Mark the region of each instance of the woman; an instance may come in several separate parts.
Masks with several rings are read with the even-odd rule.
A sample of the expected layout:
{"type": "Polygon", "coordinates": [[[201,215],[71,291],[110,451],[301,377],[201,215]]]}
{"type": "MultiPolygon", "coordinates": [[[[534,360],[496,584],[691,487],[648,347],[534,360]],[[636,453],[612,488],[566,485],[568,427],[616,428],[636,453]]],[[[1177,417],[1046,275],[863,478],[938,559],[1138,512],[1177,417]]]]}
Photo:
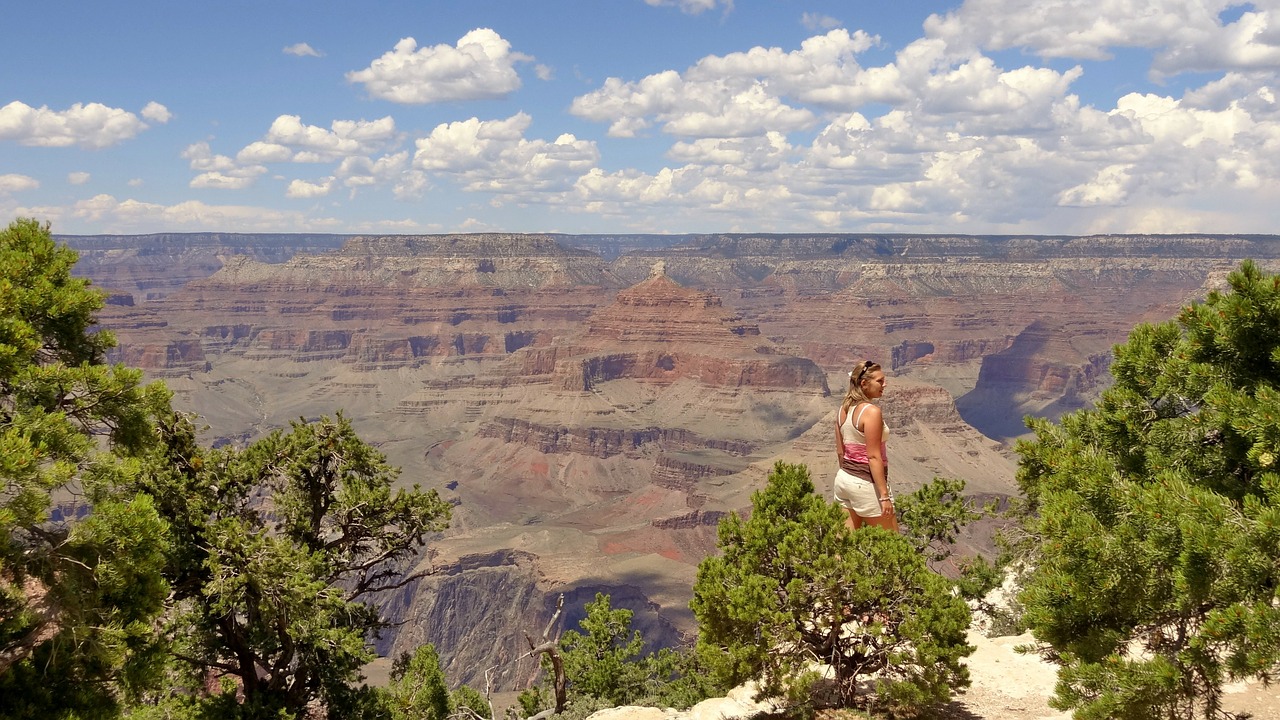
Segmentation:
{"type": "Polygon", "coordinates": [[[853,530],[869,524],[897,532],[898,528],[892,499],[887,480],[888,467],[886,445],[888,430],[879,407],[872,402],[883,395],[887,379],[880,365],[867,359],[850,373],[849,386],[837,416],[835,437],[840,466],[834,482],[834,498],[848,513],[847,525],[853,530]]]}

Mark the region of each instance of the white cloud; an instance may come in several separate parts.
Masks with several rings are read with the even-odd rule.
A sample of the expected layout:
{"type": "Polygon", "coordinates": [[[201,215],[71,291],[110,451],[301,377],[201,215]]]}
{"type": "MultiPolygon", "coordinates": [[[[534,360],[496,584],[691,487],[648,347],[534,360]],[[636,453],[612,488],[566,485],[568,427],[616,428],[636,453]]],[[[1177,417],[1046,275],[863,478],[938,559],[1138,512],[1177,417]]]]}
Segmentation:
{"type": "Polygon", "coordinates": [[[777,184],[778,174],[759,174],[732,167],[700,167],[686,166],[681,168],[665,168],[653,174],[628,171],[609,173],[594,169],[579,179],[575,186],[575,199],[571,207],[607,215],[634,215],[636,219],[666,228],[691,214],[734,214],[749,210],[757,218],[772,216],[781,207],[789,213],[796,209],[792,192],[785,183],[777,184]]]}
{"type": "Polygon", "coordinates": [[[1116,47],[1153,47],[1166,39],[1174,37],[1189,23],[1214,23],[1216,13],[1204,3],[1193,0],[1179,0],[1167,3],[1152,3],[1139,0],[1042,0],[967,0],[960,8],[947,14],[929,16],[924,25],[926,36],[944,39],[957,53],[977,49],[999,50],[1021,48],[1042,56],[1102,60],[1110,58],[1110,49],[1116,47]]]}
{"type": "Polygon", "coordinates": [[[960,52],[939,37],[923,38],[903,47],[888,65],[863,68],[855,57],[880,41],[863,33],[838,30],[806,40],[797,51],[763,48],[704,58],[683,73],[668,69],[632,82],[610,77],[598,90],[576,99],[571,110],[580,117],[608,123],[610,135],[627,138],[654,127],[683,138],[666,153],[674,165],[654,172],[592,170],[575,181],[572,205],[565,199],[564,208],[669,230],[683,230],[720,212],[745,218],[752,229],[791,229],[797,219],[832,228],[973,228],[976,232],[1027,227],[1048,218],[1079,223],[1081,208],[1148,208],[1175,197],[1188,202],[1214,188],[1253,194],[1280,189],[1280,109],[1273,91],[1274,75],[1237,72],[1186,93],[1183,99],[1152,94],[1131,94],[1109,109],[1082,104],[1071,88],[1085,73],[1080,66],[1060,70],[1032,64],[1007,70],[973,48],[960,52]],[[810,145],[793,143],[806,124],[797,116],[769,115],[789,110],[810,112],[809,123],[822,120],[810,145]],[[889,105],[870,118],[857,110],[871,101],[889,105]]]}
{"type": "Polygon", "coordinates": [[[739,137],[773,131],[788,132],[812,126],[817,118],[811,110],[793,103],[811,103],[824,107],[849,109],[868,102],[899,102],[909,97],[894,69],[863,70],[854,56],[876,45],[880,40],[863,32],[839,29],[806,40],[797,51],[787,52],[779,48],[753,48],[745,52],[703,58],[683,75],[673,70],[655,73],[633,83],[609,77],[600,89],[574,99],[570,112],[585,119],[610,122],[610,137],[633,137],[658,122],[665,132],[686,137],[739,137]]]}
{"type": "Polygon", "coordinates": [[[689,142],[677,142],[667,154],[672,160],[693,165],[718,165],[739,167],[755,171],[775,169],[794,159],[794,151],[783,133],[770,131],[765,136],[739,139],[702,138],[689,142]]]}
{"type": "Polygon", "coordinates": [[[427,172],[452,174],[463,181],[465,190],[502,192],[553,191],[566,188],[599,160],[599,153],[594,143],[564,133],[553,141],[525,139],[524,134],[531,122],[530,116],[519,113],[505,120],[481,121],[477,118],[437,126],[428,137],[417,139],[413,167],[427,172]]]}
{"type": "Polygon", "coordinates": [[[770,131],[790,132],[811,126],[815,120],[813,113],[807,109],[788,106],[775,96],[769,94],[762,85],[756,84],[727,98],[723,97],[711,101],[712,109],[687,111],[671,119],[663,125],[663,131],[673,135],[687,137],[739,137],[757,135],[770,131]]]}
{"type": "Polygon", "coordinates": [[[198,175],[190,181],[189,187],[199,189],[239,190],[247,188],[253,185],[256,177],[247,175],[231,175],[216,171],[208,171],[198,175]]]}
{"type": "Polygon", "coordinates": [[[655,7],[672,6],[677,7],[685,14],[697,15],[709,10],[713,10],[718,6],[722,6],[725,13],[731,12],[734,6],[733,0],[645,0],[646,4],[655,7]]]}
{"type": "MultiPolygon", "coordinates": [[[[306,124],[297,115],[281,115],[274,120],[262,140],[253,142],[241,149],[234,158],[214,153],[207,142],[196,143],[185,149],[182,155],[199,174],[189,183],[192,188],[239,190],[252,186],[257,177],[268,172],[266,165],[272,163],[319,163],[341,161],[335,176],[343,178],[345,187],[356,187],[397,182],[394,176],[408,165],[408,152],[403,152],[374,161],[367,156],[388,146],[397,144],[402,140],[390,116],[371,121],[336,120],[328,129],[306,124]]],[[[286,188],[287,197],[314,197],[327,194],[332,190],[334,179],[317,183],[294,179],[286,188]]]]}
{"type": "Polygon", "coordinates": [[[313,48],[308,43],[300,42],[284,47],[282,53],[300,57],[323,57],[322,53],[313,48]]]}
{"type": "Polygon", "coordinates": [[[39,181],[31,177],[25,175],[9,173],[11,174],[0,174],[0,194],[6,194],[36,189],[40,187],[39,181]]]}
{"type": "Polygon", "coordinates": [[[261,165],[250,165],[242,164],[227,156],[213,153],[207,142],[200,142],[188,146],[180,156],[188,160],[191,168],[200,172],[188,185],[193,188],[238,190],[252,186],[257,177],[267,172],[267,168],[261,165]]]}
{"type": "Polygon", "coordinates": [[[350,229],[355,232],[404,233],[438,233],[445,229],[437,223],[423,223],[419,221],[410,219],[401,220],[383,220],[358,223],[350,229]]]}
{"type": "Polygon", "coordinates": [[[388,116],[372,121],[335,120],[328,130],[301,122],[301,117],[294,115],[280,115],[272,124],[262,141],[254,143],[242,150],[248,158],[259,157],[272,158],[261,162],[275,161],[274,157],[284,159],[285,151],[292,149],[294,153],[291,159],[295,162],[325,162],[347,157],[373,153],[398,140],[393,118],[388,116]]]}
{"type": "Polygon", "coordinates": [[[816,118],[808,109],[789,106],[758,82],[724,81],[687,82],[672,70],[647,77],[637,83],[623,83],[615,78],[608,79],[602,89],[574,100],[571,112],[587,119],[612,121],[608,134],[613,137],[633,137],[651,125],[650,117],[661,123],[664,132],[683,137],[737,137],[760,134],[769,130],[792,131],[811,126],[816,118]]]}
{"type": "Polygon", "coordinates": [[[126,182],[129,187],[140,187],[144,185],[144,181],[140,178],[132,178],[126,182]]]}
{"type": "Polygon", "coordinates": [[[317,183],[313,183],[298,179],[292,180],[286,190],[286,197],[297,199],[302,199],[320,197],[328,195],[334,187],[335,178],[329,177],[317,183]]]}
{"type": "Polygon", "coordinates": [[[420,198],[432,187],[427,173],[419,170],[409,170],[399,176],[393,187],[393,196],[399,201],[412,201],[420,198]]]}
{"type": "Polygon", "coordinates": [[[410,165],[409,153],[404,151],[375,159],[361,156],[345,158],[338,166],[335,173],[336,177],[341,178],[345,187],[355,187],[381,185],[398,181],[410,165]]]}
{"type": "Polygon", "coordinates": [[[290,161],[294,155],[293,150],[287,146],[271,142],[256,141],[239,150],[235,159],[237,163],[248,164],[254,164],[290,161]]]}
{"type": "Polygon", "coordinates": [[[205,171],[212,170],[230,170],[236,167],[235,161],[230,157],[214,154],[209,144],[202,141],[188,146],[179,156],[188,160],[192,169],[205,171]]]}
{"type": "Polygon", "coordinates": [[[443,44],[419,49],[413,37],[401,39],[393,49],[374,61],[364,70],[348,72],[345,77],[349,82],[363,84],[371,97],[399,103],[416,104],[504,97],[522,85],[514,66],[517,62],[532,61],[531,57],[512,51],[510,43],[492,29],[478,28],[467,33],[453,46],[443,44]]]}
{"type": "Polygon", "coordinates": [[[469,217],[459,224],[458,230],[466,232],[477,232],[492,231],[496,228],[491,224],[473,217],[469,217]]]}
{"type": "Polygon", "coordinates": [[[166,106],[154,101],[150,101],[142,110],[140,114],[146,119],[161,124],[167,123],[173,116],[166,106]]]}
{"type": "Polygon", "coordinates": [[[801,24],[810,31],[829,30],[841,27],[842,23],[836,19],[819,13],[803,12],[801,19],[801,24]]]}
{"type": "Polygon", "coordinates": [[[957,10],[927,18],[924,26],[927,37],[943,39],[953,51],[1021,49],[1048,58],[1110,59],[1116,48],[1147,48],[1155,53],[1152,71],[1157,77],[1192,71],[1280,69],[1280,17],[1273,2],[1241,3],[1237,0],[1179,0],[1155,3],[1141,0],[976,0],[968,0],[957,10]],[[1218,17],[1231,7],[1243,7],[1247,10],[1231,23],[1225,24],[1218,17]]]}
{"type": "Polygon", "coordinates": [[[990,134],[1037,129],[1051,129],[1055,126],[1054,108],[1065,103],[1076,103],[1068,94],[1069,87],[1083,72],[1079,65],[1063,73],[1047,68],[1025,67],[1010,71],[1001,71],[990,58],[978,57],[948,71],[937,73],[929,77],[920,92],[922,112],[945,118],[960,132],[990,134]]]}
{"type": "Polygon", "coordinates": [[[295,232],[299,230],[328,231],[341,227],[341,222],[331,218],[314,218],[299,212],[238,205],[211,205],[196,201],[187,201],[172,205],[149,203],[132,199],[118,200],[111,195],[101,194],[89,199],[80,201],[67,208],[45,208],[40,217],[47,217],[61,225],[63,220],[70,224],[74,221],[89,222],[107,232],[129,232],[150,231],[157,227],[195,231],[252,232],[295,232]]]}
{"type": "Polygon", "coordinates": [[[88,182],[92,176],[87,172],[72,172],[68,174],[68,183],[72,185],[82,185],[88,182]]]}
{"type": "Polygon", "coordinates": [[[12,140],[28,146],[53,147],[65,147],[76,145],[87,148],[98,149],[115,145],[135,137],[149,127],[133,113],[98,103],[74,104],[65,111],[54,111],[45,106],[34,108],[19,101],[14,101],[0,108],[0,140],[12,140]]]}
{"type": "Polygon", "coordinates": [[[535,64],[534,70],[537,78],[543,81],[549,81],[554,79],[554,72],[553,68],[545,64],[535,64]]]}
{"type": "Polygon", "coordinates": [[[1280,70],[1280,7],[1267,10],[1243,13],[1237,21],[1225,26],[1212,25],[1182,28],[1176,39],[1161,51],[1153,64],[1153,73],[1158,77],[1178,74],[1186,71],[1247,70],[1280,70]]]}
{"type": "Polygon", "coordinates": [[[1064,190],[1058,197],[1058,204],[1065,206],[1078,206],[1085,207],[1099,205],[1117,206],[1122,204],[1127,199],[1132,182],[1131,165],[1120,164],[1103,167],[1090,181],[1064,190]]]}

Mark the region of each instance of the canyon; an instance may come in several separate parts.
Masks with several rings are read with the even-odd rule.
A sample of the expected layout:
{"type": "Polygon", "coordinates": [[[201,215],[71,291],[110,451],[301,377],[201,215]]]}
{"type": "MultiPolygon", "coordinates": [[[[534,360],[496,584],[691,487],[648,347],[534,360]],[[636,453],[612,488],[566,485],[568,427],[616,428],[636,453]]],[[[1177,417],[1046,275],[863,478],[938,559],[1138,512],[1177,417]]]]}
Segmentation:
{"type": "MultiPolygon", "coordinates": [[[[828,493],[833,462],[832,422],[852,365],[865,357],[883,363],[891,378],[882,404],[888,421],[893,485],[903,494],[938,476],[962,478],[974,497],[1001,499],[1016,494],[1014,440],[1025,433],[1024,415],[1055,417],[1088,404],[1106,384],[1110,350],[1136,323],[1163,321],[1216,286],[1246,257],[1280,269],[1280,237],[1230,235],[1053,237],[918,235],[603,235],[499,234],[396,236],[191,234],[185,235],[62,237],[82,257],[76,269],[110,294],[100,321],[120,342],[111,359],[142,368],[171,387],[177,407],[200,414],[210,444],[242,443],[294,419],[342,413],[402,471],[400,482],[435,489],[455,506],[453,523],[417,561],[433,574],[381,602],[398,626],[379,640],[379,651],[389,656],[428,640],[437,646],[449,678],[483,686],[485,669],[495,667],[500,688],[517,688],[533,669],[515,662],[564,596],[566,627],[575,627],[585,602],[601,591],[636,613],[635,625],[654,646],[680,644],[695,630],[688,604],[698,561],[715,550],[716,525],[727,513],[744,511],[776,461],[805,463],[820,493],[828,493]]],[[[961,552],[989,552],[989,528],[965,535],[961,552]]]]}

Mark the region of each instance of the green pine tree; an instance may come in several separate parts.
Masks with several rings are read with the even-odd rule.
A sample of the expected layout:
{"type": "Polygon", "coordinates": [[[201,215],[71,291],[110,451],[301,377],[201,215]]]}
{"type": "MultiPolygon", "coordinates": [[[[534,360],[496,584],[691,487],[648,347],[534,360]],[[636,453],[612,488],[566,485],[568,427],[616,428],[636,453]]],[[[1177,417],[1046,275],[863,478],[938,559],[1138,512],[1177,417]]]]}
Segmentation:
{"type": "Polygon", "coordinates": [[[420,646],[411,653],[403,653],[395,662],[387,690],[392,720],[445,720],[455,713],[456,705],[450,692],[440,662],[439,655],[432,644],[428,643],[420,646]]]}
{"type": "Polygon", "coordinates": [[[211,678],[224,677],[226,695],[243,694],[244,705],[233,707],[214,697],[206,705],[226,705],[231,716],[302,718],[313,703],[346,713],[382,713],[382,702],[356,686],[361,666],[374,658],[370,643],[373,635],[387,625],[370,599],[374,594],[402,587],[422,576],[408,565],[430,536],[446,527],[451,508],[434,492],[392,487],[397,473],[376,450],[359,438],[345,416],[294,422],[288,430],[275,431],[244,449],[204,450],[197,445],[190,418],[172,413],[160,426],[165,445],[150,458],[156,471],[144,477],[138,487],[150,495],[172,528],[173,546],[167,570],[176,604],[169,626],[175,656],[189,684],[201,686],[211,678]]]}
{"type": "Polygon", "coordinates": [[[1212,292],[1204,301],[1185,308],[1174,322],[1138,326],[1116,351],[1111,371],[1115,381],[1094,408],[1068,415],[1057,424],[1039,420],[1030,423],[1037,437],[1020,445],[1019,481],[1033,511],[1027,526],[1036,541],[1034,567],[1021,596],[1032,631],[1061,665],[1055,704],[1083,718],[1221,718],[1222,684],[1240,678],[1274,679],[1280,666],[1280,480],[1275,459],[1280,456],[1280,277],[1265,274],[1249,261],[1229,277],[1230,292],[1212,292]]]}
{"type": "Polygon", "coordinates": [[[71,273],[76,253],[54,242],[48,227],[33,220],[17,220],[0,232],[0,661],[0,706],[8,718],[110,717],[118,713],[119,702],[155,681],[159,652],[151,621],[162,609],[168,590],[162,574],[167,546],[166,526],[150,499],[121,490],[144,471],[141,458],[154,443],[153,420],[168,407],[169,393],[159,384],[143,386],[140,372],[105,363],[105,353],[115,344],[111,335],[93,327],[105,296],[71,273]]]}
{"type": "Polygon", "coordinates": [[[805,701],[816,678],[812,665],[815,659],[833,667],[840,699],[847,705],[858,701],[858,681],[873,676],[880,695],[901,708],[918,708],[946,700],[969,681],[961,660],[974,649],[964,642],[970,614],[964,602],[950,592],[949,582],[929,570],[921,553],[905,538],[873,527],[850,531],[844,525],[844,510],[816,495],[806,467],[779,463],[770,474],[767,486],[753,495],[750,518],[729,515],[719,526],[719,554],[700,563],[691,606],[699,622],[698,653],[703,666],[723,690],[750,679],[760,679],[763,693],[805,701]]]}

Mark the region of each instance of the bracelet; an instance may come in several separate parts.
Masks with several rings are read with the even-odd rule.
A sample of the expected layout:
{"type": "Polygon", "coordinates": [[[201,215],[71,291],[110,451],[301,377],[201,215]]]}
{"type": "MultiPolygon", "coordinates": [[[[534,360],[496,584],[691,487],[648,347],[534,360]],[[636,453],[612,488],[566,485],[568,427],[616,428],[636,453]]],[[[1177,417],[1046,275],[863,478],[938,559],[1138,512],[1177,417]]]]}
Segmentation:
{"type": "Polygon", "coordinates": [[[882,497],[878,498],[880,502],[891,501],[892,501],[892,497],[882,497]]]}

